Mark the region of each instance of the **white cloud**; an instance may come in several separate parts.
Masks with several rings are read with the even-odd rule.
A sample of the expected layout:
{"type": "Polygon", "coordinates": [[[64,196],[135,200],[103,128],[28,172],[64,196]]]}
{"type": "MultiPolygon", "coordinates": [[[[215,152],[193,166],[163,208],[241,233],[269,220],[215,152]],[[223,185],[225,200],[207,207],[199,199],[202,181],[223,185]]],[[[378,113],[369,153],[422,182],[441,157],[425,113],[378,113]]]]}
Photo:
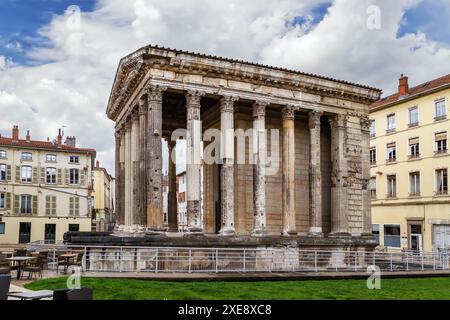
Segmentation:
{"type": "Polygon", "coordinates": [[[19,124],[23,130],[30,129],[34,138],[55,137],[58,127],[66,125],[66,134],[76,135],[81,146],[96,148],[101,162],[112,172],[114,159],[113,123],[106,118],[105,110],[114,76],[120,58],[144,45],[154,44],[279,65],[392,89],[399,73],[408,73],[413,81],[424,81],[449,70],[442,70],[442,66],[448,64],[449,51],[440,44],[428,40],[424,34],[410,35],[397,39],[396,34],[405,9],[412,5],[413,1],[336,0],[325,18],[318,25],[312,26],[308,17],[315,6],[329,0],[249,0],[245,1],[231,0],[163,0],[143,1],[99,0],[93,13],[83,13],[79,30],[67,22],[67,15],[54,16],[50,23],[39,31],[40,35],[48,40],[46,47],[28,49],[27,57],[38,66],[11,66],[5,57],[0,56],[0,100],[0,131],[9,135],[12,124],[19,124]],[[368,4],[379,4],[382,9],[382,31],[370,31],[365,28],[366,10],[368,4]],[[305,24],[300,26],[291,23],[296,16],[304,17],[305,24]]]}

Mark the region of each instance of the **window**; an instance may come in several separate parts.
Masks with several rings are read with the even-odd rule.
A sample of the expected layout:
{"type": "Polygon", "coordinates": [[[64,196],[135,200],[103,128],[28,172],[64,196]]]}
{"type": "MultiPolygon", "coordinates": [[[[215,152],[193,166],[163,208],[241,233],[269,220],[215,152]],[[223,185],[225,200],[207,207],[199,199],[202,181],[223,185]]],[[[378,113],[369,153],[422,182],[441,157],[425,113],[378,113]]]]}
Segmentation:
{"type": "Polygon", "coordinates": [[[375,165],[376,163],[376,150],[377,149],[374,148],[370,149],[370,163],[371,165],[375,165]]]}
{"type": "Polygon", "coordinates": [[[393,247],[400,248],[401,246],[400,229],[400,225],[384,225],[384,246],[387,247],[393,247]]]}
{"type": "Polygon", "coordinates": [[[0,209],[5,209],[6,207],[6,194],[4,193],[0,193],[0,209]]]}
{"type": "Polygon", "coordinates": [[[410,159],[415,158],[419,158],[420,156],[420,149],[419,138],[417,137],[415,138],[413,138],[409,139],[409,157],[410,159]]]}
{"type": "Polygon", "coordinates": [[[446,119],[446,109],[445,100],[443,99],[435,102],[435,120],[437,121],[441,120],[446,119]]]}
{"type": "Polygon", "coordinates": [[[370,126],[370,135],[371,137],[375,137],[376,135],[375,120],[372,120],[370,126]]]}
{"type": "Polygon", "coordinates": [[[378,224],[372,224],[372,230],[373,240],[378,244],[379,244],[380,238],[380,225],[378,224]]]}
{"type": "Polygon", "coordinates": [[[370,186],[369,184],[371,197],[373,199],[376,199],[376,177],[372,177],[370,180],[370,186]]]}
{"type": "Polygon", "coordinates": [[[387,188],[388,192],[387,197],[391,198],[396,197],[396,176],[394,175],[390,175],[388,176],[387,177],[387,181],[388,185],[387,188]]]}
{"type": "Polygon", "coordinates": [[[416,196],[420,195],[420,173],[418,172],[412,172],[409,174],[410,180],[410,196],[416,196]]]}
{"type": "Polygon", "coordinates": [[[56,215],[56,196],[47,195],[46,198],[46,214],[47,216],[56,215]]]}
{"type": "Polygon", "coordinates": [[[22,152],[21,159],[24,161],[32,161],[32,153],[26,152],[22,152]]]}
{"type": "Polygon", "coordinates": [[[448,176],[447,169],[440,169],[436,170],[436,193],[439,194],[447,194],[448,192],[448,176]]]}
{"type": "Polygon", "coordinates": [[[56,168],[46,168],[46,183],[49,184],[56,184],[56,168]]]}
{"type": "Polygon", "coordinates": [[[21,169],[21,181],[27,183],[31,183],[32,181],[32,167],[30,166],[22,166],[21,169]]]}
{"type": "Polygon", "coordinates": [[[0,181],[6,181],[7,173],[7,168],[6,164],[0,164],[0,181]]]}
{"type": "Polygon", "coordinates": [[[435,141],[436,147],[435,152],[438,154],[447,152],[447,133],[445,132],[435,133],[435,141]]]}
{"type": "Polygon", "coordinates": [[[79,162],[79,157],[77,156],[70,156],[70,160],[69,162],[74,164],[78,164],[79,162]]]}
{"type": "Polygon", "coordinates": [[[69,183],[72,184],[79,184],[79,169],[70,169],[69,179],[69,183]]]}
{"type": "Polygon", "coordinates": [[[391,143],[387,144],[387,161],[390,162],[395,162],[396,160],[396,144],[394,143],[391,143]]]}
{"type": "Polygon", "coordinates": [[[0,234],[5,234],[5,223],[0,223],[0,234]]]}
{"type": "Polygon", "coordinates": [[[57,155],[51,154],[47,154],[46,157],[46,162],[56,162],[57,157],[55,156],[57,155]]]}
{"type": "Polygon", "coordinates": [[[391,114],[387,116],[387,133],[395,132],[396,128],[395,119],[395,114],[391,114]]]}
{"type": "Polygon", "coordinates": [[[413,127],[418,126],[419,122],[419,118],[418,107],[413,107],[409,109],[409,127],[413,127]]]}
{"type": "Polygon", "coordinates": [[[68,231],[71,232],[78,232],[79,230],[79,224],[69,224],[68,231]]]}
{"type": "Polygon", "coordinates": [[[0,150],[0,159],[6,159],[7,154],[5,150],[0,150]]]}
{"type": "Polygon", "coordinates": [[[76,197],[70,197],[69,200],[69,215],[72,216],[78,216],[79,214],[79,202],[80,198],[76,197]]]}
{"type": "Polygon", "coordinates": [[[21,195],[20,208],[20,209],[21,214],[31,214],[32,212],[32,196],[30,195],[21,195]]]}

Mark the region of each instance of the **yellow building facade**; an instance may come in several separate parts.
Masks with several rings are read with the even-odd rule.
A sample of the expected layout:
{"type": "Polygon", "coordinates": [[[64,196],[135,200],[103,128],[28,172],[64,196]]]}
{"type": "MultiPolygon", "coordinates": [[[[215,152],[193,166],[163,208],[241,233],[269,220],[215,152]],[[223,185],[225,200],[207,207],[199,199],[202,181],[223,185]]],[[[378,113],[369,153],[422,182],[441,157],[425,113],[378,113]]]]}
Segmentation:
{"type": "Polygon", "coordinates": [[[97,160],[96,165],[92,171],[93,179],[93,189],[92,193],[93,205],[94,212],[93,213],[93,218],[92,231],[107,231],[108,227],[113,221],[113,194],[112,190],[113,186],[113,177],[109,174],[105,168],[101,167],[97,160]]]}
{"type": "Polygon", "coordinates": [[[370,109],[370,117],[372,121],[370,158],[371,164],[372,225],[373,233],[381,245],[392,251],[403,250],[433,251],[445,249],[450,249],[450,196],[448,191],[450,163],[450,155],[447,150],[450,121],[448,117],[448,105],[450,101],[450,75],[410,88],[407,77],[400,77],[398,92],[373,104],[370,109]]]}

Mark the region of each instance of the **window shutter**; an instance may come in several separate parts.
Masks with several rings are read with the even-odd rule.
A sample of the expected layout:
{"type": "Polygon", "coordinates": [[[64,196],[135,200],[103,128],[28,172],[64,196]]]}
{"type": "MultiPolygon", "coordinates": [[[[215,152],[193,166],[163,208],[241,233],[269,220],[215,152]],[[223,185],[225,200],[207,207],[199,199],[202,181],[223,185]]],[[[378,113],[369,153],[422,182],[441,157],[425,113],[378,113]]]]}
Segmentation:
{"type": "Polygon", "coordinates": [[[75,201],[75,203],[74,214],[78,216],[79,214],[79,200],[80,200],[78,197],[74,199],[75,201]]]}
{"type": "Polygon", "coordinates": [[[16,182],[20,182],[21,180],[21,168],[20,166],[16,166],[15,179],[16,182]]]}
{"type": "Polygon", "coordinates": [[[34,184],[38,183],[38,168],[34,167],[32,169],[33,175],[32,179],[33,183],[36,183],[34,184]]]}
{"type": "Polygon", "coordinates": [[[18,215],[19,214],[20,204],[20,195],[14,195],[14,213],[18,215]]]}
{"type": "Polygon", "coordinates": [[[11,208],[11,194],[12,193],[8,192],[6,194],[6,207],[5,205],[6,210],[10,210],[11,208]]]}
{"type": "Polygon", "coordinates": [[[7,165],[6,172],[6,179],[7,181],[11,181],[11,165],[7,165]]]}
{"type": "Polygon", "coordinates": [[[65,169],[65,184],[68,185],[69,185],[69,169],[65,169]]]}
{"type": "Polygon", "coordinates": [[[32,215],[37,215],[38,213],[38,197],[36,196],[32,196],[32,215]]]}
{"type": "Polygon", "coordinates": [[[53,196],[52,199],[52,208],[51,206],[52,215],[56,215],[56,196],[53,196]]]}
{"type": "Polygon", "coordinates": [[[71,197],[69,199],[69,215],[71,215],[71,217],[74,213],[74,199],[75,198],[71,197]]]}
{"type": "Polygon", "coordinates": [[[83,186],[85,185],[85,175],[84,170],[80,170],[80,185],[83,186]]]}
{"type": "Polygon", "coordinates": [[[57,183],[58,185],[62,185],[62,169],[57,169],[57,183]]]}
{"type": "Polygon", "coordinates": [[[46,215],[49,216],[50,214],[50,210],[51,202],[50,204],[51,198],[51,197],[47,195],[46,198],[46,215]]]}
{"type": "Polygon", "coordinates": [[[44,168],[40,168],[40,182],[41,184],[45,184],[46,182],[46,169],[44,168]]]}

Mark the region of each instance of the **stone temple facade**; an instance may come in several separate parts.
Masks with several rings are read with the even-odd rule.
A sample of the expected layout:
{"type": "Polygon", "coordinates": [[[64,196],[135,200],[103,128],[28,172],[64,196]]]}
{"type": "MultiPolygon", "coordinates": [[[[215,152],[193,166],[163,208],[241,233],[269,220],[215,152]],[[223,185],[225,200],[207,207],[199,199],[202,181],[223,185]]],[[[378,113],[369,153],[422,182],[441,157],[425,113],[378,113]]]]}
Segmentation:
{"type": "Polygon", "coordinates": [[[234,60],[148,45],[125,57],[120,61],[107,109],[107,116],[116,123],[116,208],[118,222],[124,230],[137,230],[144,227],[148,230],[158,231],[177,230],[177,211],[176,172],[173,156],[168,166],[168,225],[163,221],[163,145],[167,142],[170,153],[177,145],[173,138],[174,130],[187,129],[180,137],[186,140],[186,159],[197,159],[199,140],[203,139],[204,157],[214,140],[202,135],[210,129],[221,129],[220,143],[222,152],[212,154],[219,160],[213,163],[189,161],[186,167],[186,195],[189,233],[247,237],[342,237],[371,235],[370,193],[367,186],[370,179],[368,105],[379,99],[382,92],[378,89],[310,74],[234,60]],[[202,205],[199,197],[201,186],[203,190],[202,205]],[[244,139],[238,139],[239,133],[244,133],[244,139]]]}

